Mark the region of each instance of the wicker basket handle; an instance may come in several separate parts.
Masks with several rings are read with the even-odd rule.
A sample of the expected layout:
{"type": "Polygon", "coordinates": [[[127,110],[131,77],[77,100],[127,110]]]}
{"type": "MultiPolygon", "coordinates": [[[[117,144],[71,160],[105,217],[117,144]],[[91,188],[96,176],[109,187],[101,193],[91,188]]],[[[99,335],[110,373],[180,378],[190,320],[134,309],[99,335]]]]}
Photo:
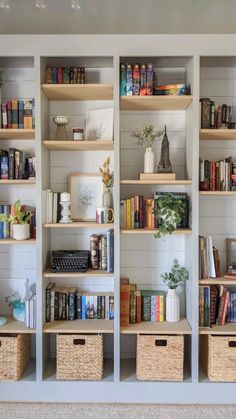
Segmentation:
{"type": "Polygon", "coordinates": [[[161,346],[162,347],[167,346],[167,340],[165,339],[160,339],[162,340],[156,339],[155,342],[155,346],[161,346]]]}
{"type": "Polygon", "coordinates": [[[73,345],[85,345],[85,339],[74,339],[73,343],[75,344],[73,345]]]}
{"type": "Polygon", "coordinates": [[[236,347],[236,341],[229,341],[228,344],[229,347],[236,347]]]}

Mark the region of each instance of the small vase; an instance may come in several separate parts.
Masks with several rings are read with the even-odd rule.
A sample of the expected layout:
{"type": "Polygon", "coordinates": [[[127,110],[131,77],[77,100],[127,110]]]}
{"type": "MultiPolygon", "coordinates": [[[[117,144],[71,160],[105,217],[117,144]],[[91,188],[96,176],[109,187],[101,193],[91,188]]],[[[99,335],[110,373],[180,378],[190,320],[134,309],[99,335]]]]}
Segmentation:
{"type": "Polygon", "coordinates": [[[174,289],[168,289],[168,291],[166,299],[166,320],[169,322],[178,322],[180,319],[180,297],[176,294],[176,290],[174,289]]]}
{"type": "Polygon", "coordinates": [[[102,206],[105,207],[109,208],[113,208],[113,200],[112,193],[111,189],[107,188],[106,188],[103,193],[102,200],[102,206]]]}
{"type": "Polygon", "coordinates": [[[29,239],[30,233],[29,228],[29,224],[13,224],[13,239],[16,240],[25,240],[29,239]]]}
{"type": "Polygon", "coordinates": [[[13,318],[18,321],[23,322],[25,321],[25,302],[15,301],[13,304],[13,318]]]}
{"type": "Polygon", "coordinates": [[[144,159],[144,173],[154,173],[154,153],[151,147],[147,147],[145,152],[144,159]]]}

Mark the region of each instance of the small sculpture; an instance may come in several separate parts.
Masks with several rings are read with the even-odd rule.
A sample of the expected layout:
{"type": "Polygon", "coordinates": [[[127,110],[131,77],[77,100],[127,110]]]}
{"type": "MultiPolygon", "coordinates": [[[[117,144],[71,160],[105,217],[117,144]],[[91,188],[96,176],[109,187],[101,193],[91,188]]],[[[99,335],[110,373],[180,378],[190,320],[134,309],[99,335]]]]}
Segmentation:
{"type": "Polygon", "coordinates": [[[169,142],[168,137],[166,131],[166,124],[165,126],[165,131],[162,142],[161,149],[161,157],[159,163],[157,167],[157,173],[172,173],[172,166],[170,161],[169,152],[169,142]]]}

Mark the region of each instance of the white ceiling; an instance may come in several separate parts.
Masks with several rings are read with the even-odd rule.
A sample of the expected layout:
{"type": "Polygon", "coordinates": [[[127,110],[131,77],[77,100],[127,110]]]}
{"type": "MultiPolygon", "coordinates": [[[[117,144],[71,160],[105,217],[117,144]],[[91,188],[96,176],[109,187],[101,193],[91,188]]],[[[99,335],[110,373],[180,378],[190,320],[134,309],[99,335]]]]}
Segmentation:
{"type": "Polygon", "coordinates": [[[33,0],[10,0],[12,4],[11,10],[7,13],[0,9],[0,34],[44,34],[62,33],[73,34],[90,34],[151,33],[155,34],[166,33],[236,33],[236,0],[81,0],[82,8],[78,14],[71,9],[71,0],[45,0],[47,7],[44,12],[35,10],[33,6],[33,0]]]}

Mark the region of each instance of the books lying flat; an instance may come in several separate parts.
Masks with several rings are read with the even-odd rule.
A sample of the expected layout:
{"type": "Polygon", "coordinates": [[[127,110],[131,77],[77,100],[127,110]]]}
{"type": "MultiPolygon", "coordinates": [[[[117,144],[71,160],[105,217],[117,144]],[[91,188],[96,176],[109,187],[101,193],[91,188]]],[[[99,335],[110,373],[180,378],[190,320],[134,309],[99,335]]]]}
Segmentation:
{"type": "Polygon", "coordinates": [[[176,174],[174,173],[141,173],[139,176],[140,180],[175,180],[176,178],[176,174]]]}

